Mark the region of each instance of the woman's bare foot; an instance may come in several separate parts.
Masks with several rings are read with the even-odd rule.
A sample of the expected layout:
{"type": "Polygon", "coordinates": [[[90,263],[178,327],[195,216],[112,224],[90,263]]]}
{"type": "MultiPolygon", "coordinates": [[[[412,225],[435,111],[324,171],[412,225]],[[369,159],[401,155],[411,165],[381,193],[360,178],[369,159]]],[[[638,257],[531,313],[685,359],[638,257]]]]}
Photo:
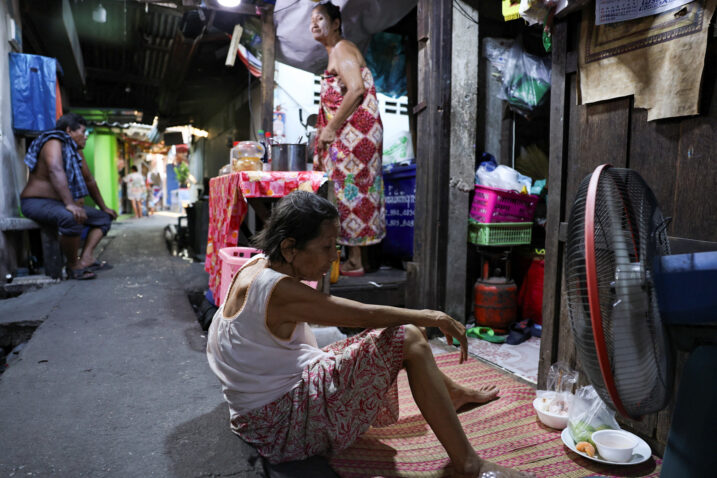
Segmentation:
{"type": "Polygon", "coordinates": [[[340,271],[343,272],[348,272],[355,271],[363,268],[361,263],[356,264],[350,260],[348,260],[340,264],[340,271]]]}
{"type": "Polygon", "coordinates": [[[450,384],[448,387],[449,394],[456,411],[464,405],[472,403],[481,404],[486,403],[496,398],[500,388],[494,385],[483,385],[476,389],[472,389],[458,384],[450,384]]]}
{"type": "Polygon", "coordinates": [[[483,478],[482,475],[488,472],[488,475],[484,478],[530,478],[535,476],[530,473],[514,470],[477,458],[477,462],[473,461],[458,469],[454,464],[454,477],[465,478],[474,478],[478,477],[483,478]],[[491,476],[490,472],[494,472],[496,474],[491,476]]]}

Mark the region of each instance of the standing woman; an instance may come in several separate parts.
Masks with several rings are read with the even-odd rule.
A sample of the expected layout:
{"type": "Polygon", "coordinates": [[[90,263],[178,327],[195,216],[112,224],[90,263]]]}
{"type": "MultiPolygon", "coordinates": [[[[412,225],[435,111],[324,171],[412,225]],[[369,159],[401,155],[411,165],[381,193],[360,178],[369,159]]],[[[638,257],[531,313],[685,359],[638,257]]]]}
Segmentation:
{"type": "Polygon", "coordinates": [[[317,5],[312,11],[311,32],[315,40],[323,44],[328,52],[328,67],[322,76],[321,97],[317,126],[319,133],[316,147],[318,158],[315,168],[327,171],[330,179],[334,182],[337,205],[340,215],[340,232],[337,243],[348,246],[348,259],[341,267],[342,275],[362,276],[364,272],[360,247],[378,243],[384,238],[386,231],[382,171],[382,152],[383,130],[373,77],[356,45],[341,36],[341,17],[339,8],[328,2],[317,5]]]}

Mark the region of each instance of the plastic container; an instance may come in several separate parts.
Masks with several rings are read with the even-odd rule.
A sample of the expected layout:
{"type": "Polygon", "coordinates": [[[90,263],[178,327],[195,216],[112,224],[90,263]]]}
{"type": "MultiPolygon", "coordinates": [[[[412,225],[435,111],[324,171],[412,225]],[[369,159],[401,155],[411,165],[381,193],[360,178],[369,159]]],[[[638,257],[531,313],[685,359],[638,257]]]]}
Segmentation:
{"type": "Polygon", "coordinates": [[[216,298],[216,305],[219,306],[223,303],[226,293],[234,276],[243,265],[254,256],[262,252],[258,249],[247,247],[229,247],[220,249],[219,256],[221,263],[221,278],[219,294],[216,298]]]}
{"type": "MultiPolygon", "coordinates": [[[[216,303],[217,307],[221,306],[224,300],[226,293],[230,286],[232,279],[242,266],[254,256],[262,252],[257,249],[249,247],[227,247],[219,250],[219,256],[221,263],[221,278],[219,294],[216,298],[216,303]]],[[[313,288],[317,288],[318,281],[305,281],[303,282],[313,288]]]]}
{"type": "Polygon", "coordinates": [[[528,222],[532,221],[535,210],[538,200],[538,196],[523,194],[517,192],[477,185],[475,187],[475,194],[472,203],[470,213],[471,218],[481,223],[528,222]]]}
{"type": "Polygon", "coordinates": [[[621,463],[628,462],[632,456],[634,448],[638,445],[639,441],[637,437],[631,433],[621,430],[600,430],[593,433],[591,437],[597,448],[599,456],[606,460],[621,463]]]}
{"type": "Polygon", "coordinates": [[[382,254],[403,260],[410,259],[413,255],[414,218],[415,210],[415,191],[416,179],[415,164],[407,166],[395,167],[383,173],[386,213],[386,236],[382,243],[382,254]]]}
{"type": "Polygon", "coordinates": [[[242,171],[262,171],[262,164],[261,159],[264,155],[265,149],[260,143],[251,141],[244,141],[240,142],[235,142],[230,152],[230,160],[233,172],[242,171]]]}
{"type": "Polygon", "coordinates": [[[538,397],[533,402],[533,406],[537,414],[540,421],[547,426],[552,428],[561,430],[567,427],[568,421],[568,415],[560,415],[541,410],[540,405],[542,398],[538,397]]]}
{"type": "Polygon", "coordinates": [[[468,241],[473,244],[488,246],[500,246],[530,244],[532,232],[532,222],[520,223],[481,223],[469,218],[468,241]]]}

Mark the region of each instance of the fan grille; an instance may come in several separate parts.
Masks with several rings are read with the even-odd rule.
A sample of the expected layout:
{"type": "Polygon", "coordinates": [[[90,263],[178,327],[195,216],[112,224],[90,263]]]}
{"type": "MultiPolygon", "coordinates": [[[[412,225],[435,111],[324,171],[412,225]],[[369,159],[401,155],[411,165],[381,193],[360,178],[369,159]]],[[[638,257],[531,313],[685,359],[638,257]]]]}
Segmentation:
{"type": "Polygon", "coordinates": [[[634,418],[662,409],[666,405],[671,387],[672,367],[669,342],[661,322],[651,278],[652,261],[655,257],[669,253],[663,217],[652,192],[641,177],[632,170],[607,167],[598,171],[593,208],[586,207],[591,176],[586,177],[581,184],[569,219],[566,268],[569,314],[576,345],[583,369],[603,400],[623,414],[634,418]],[[592,230],[597,300],[599,316],[593,318],[589,304],[587,255],[592,253],[586,242],[586,214],[594,209],[592,230]],[[602,371],[596,343],[606,345],[602,371]],[[602,325],[602,338],[599,327],[593,328],[593,319],[602,325]]]}

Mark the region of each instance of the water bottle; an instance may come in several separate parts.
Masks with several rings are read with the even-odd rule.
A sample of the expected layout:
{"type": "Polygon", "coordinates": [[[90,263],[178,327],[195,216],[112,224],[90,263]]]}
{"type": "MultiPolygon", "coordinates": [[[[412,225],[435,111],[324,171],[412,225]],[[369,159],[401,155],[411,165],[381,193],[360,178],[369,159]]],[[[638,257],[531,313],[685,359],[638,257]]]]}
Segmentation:
{"type": "Polygon", "coordinates": [[[268,170],[271,170],[272,154],[272,137],[271,132],[267,131],[265,133],[265,149],[267,161],[265,162],[269,165],[268,170]]]}
{"type": "Polygon", "coordinates": [[[259,129],[258,132],[258,141],[264,148],[264,152],[265,150],[263,157],[261,158],[262,162],[263,163],[267,163],[267,157],[266,152],[267,150],[265,140],[265,134],[263,129],[259,129]]]}

